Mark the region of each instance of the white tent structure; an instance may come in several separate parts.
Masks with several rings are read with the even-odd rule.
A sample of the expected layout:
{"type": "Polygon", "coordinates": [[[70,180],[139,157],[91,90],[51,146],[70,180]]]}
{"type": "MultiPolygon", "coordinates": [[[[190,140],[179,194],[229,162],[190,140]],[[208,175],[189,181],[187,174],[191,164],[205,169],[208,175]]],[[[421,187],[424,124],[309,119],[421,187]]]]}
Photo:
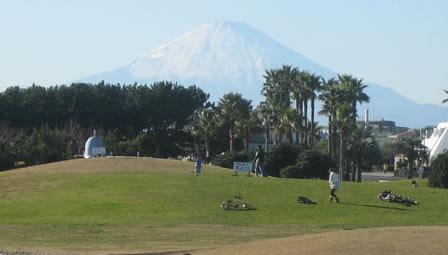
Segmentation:
{"type": "Polygon", "coordinates": [[[443,122],[438,124],[436,128],[435,127],[432,134],[429,138],[425,138],[423,141],[423,145],[424,145],[428,148],[429,154],[429,159],[430,161],[434,160],[437,156],[439,154],[444,152],[444,151],[448,149],[448,122],[443,122]]]}
{"type": "Polygon", "coordinates": [[[88,138],[85,145],[84,158],[88,158],[105,156],[106,155],[106,151],[102,141],[101,138],[96,135],[96,130],[94,130],[94,133],[92,137],[88,138]]]}

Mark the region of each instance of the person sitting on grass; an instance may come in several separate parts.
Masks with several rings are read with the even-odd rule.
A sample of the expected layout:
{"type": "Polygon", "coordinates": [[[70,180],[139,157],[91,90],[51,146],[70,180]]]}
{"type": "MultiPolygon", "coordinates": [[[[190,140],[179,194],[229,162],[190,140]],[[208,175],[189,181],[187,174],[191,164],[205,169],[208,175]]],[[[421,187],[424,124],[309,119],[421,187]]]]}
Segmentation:
{"type": "Polygon", "coordinates": [[[335,193],[337,189],[338,189],[340,184],[338,176],[335,172],[335,170],[334,168],[330,168],[329,171],[329,177],[330,193],[329,202],[333,202],[333,198],[337,204],[340,201],[338,197],[337,197],[335,193]]]}

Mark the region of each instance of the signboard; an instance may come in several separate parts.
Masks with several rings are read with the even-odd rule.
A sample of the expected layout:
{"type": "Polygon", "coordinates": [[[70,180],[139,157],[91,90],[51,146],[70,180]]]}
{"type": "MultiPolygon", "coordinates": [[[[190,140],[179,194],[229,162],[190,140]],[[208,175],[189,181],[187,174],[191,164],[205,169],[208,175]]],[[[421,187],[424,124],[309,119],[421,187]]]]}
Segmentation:
{"type": "Polygon", "coordinates": [[[103,157],[106,153],[105,147],[93,147],[92,150],[92,156],[101,155],[103,155],[103,157]]]}
{"type": "Polygon", "coordinates": [[[236,172],[248,172],[252,171],[252,163],[250,162],[233,162],[233,168],[235,171],[236,172]]]}

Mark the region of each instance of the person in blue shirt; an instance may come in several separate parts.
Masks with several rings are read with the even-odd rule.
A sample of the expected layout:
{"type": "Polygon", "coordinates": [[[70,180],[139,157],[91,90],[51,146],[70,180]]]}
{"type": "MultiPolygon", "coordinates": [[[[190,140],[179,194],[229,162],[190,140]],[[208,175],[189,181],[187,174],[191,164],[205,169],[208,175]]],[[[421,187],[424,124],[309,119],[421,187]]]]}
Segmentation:
{"type": "Polygon", "coordinates": [[[200,155],[198,155],[195,162],[194,167],[194,171],[197,177],[200,174],[201,170],[202,160],[200,155]]]}

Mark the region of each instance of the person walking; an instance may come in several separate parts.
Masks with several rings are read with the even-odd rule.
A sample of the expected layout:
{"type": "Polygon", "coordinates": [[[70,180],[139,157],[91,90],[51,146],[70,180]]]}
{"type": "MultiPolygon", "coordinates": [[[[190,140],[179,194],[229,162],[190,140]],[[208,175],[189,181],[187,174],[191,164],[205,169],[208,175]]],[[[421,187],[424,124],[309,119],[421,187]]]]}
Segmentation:
{"type": "Polygon", "coordinates": [[[259,176],[267,177],[267,173],[265,171],[262,166],[264,162],[264,151],[261,145],[258,145],[257,152],[256,150],[255,156],[253,160],[253,169],[256,175],[259,176]]]}
{"type": "Polygon", "coordinates": [[[340,184],[340,182],[337,174],[336,173],[334,168],[330,168],[329,171],[329,177],[330,193],[329,202],[333,202],[333,198],[337,204],[340,201],[338,197],[337,197],[335,193],[338,188],[339,188],[340,184]]]}

